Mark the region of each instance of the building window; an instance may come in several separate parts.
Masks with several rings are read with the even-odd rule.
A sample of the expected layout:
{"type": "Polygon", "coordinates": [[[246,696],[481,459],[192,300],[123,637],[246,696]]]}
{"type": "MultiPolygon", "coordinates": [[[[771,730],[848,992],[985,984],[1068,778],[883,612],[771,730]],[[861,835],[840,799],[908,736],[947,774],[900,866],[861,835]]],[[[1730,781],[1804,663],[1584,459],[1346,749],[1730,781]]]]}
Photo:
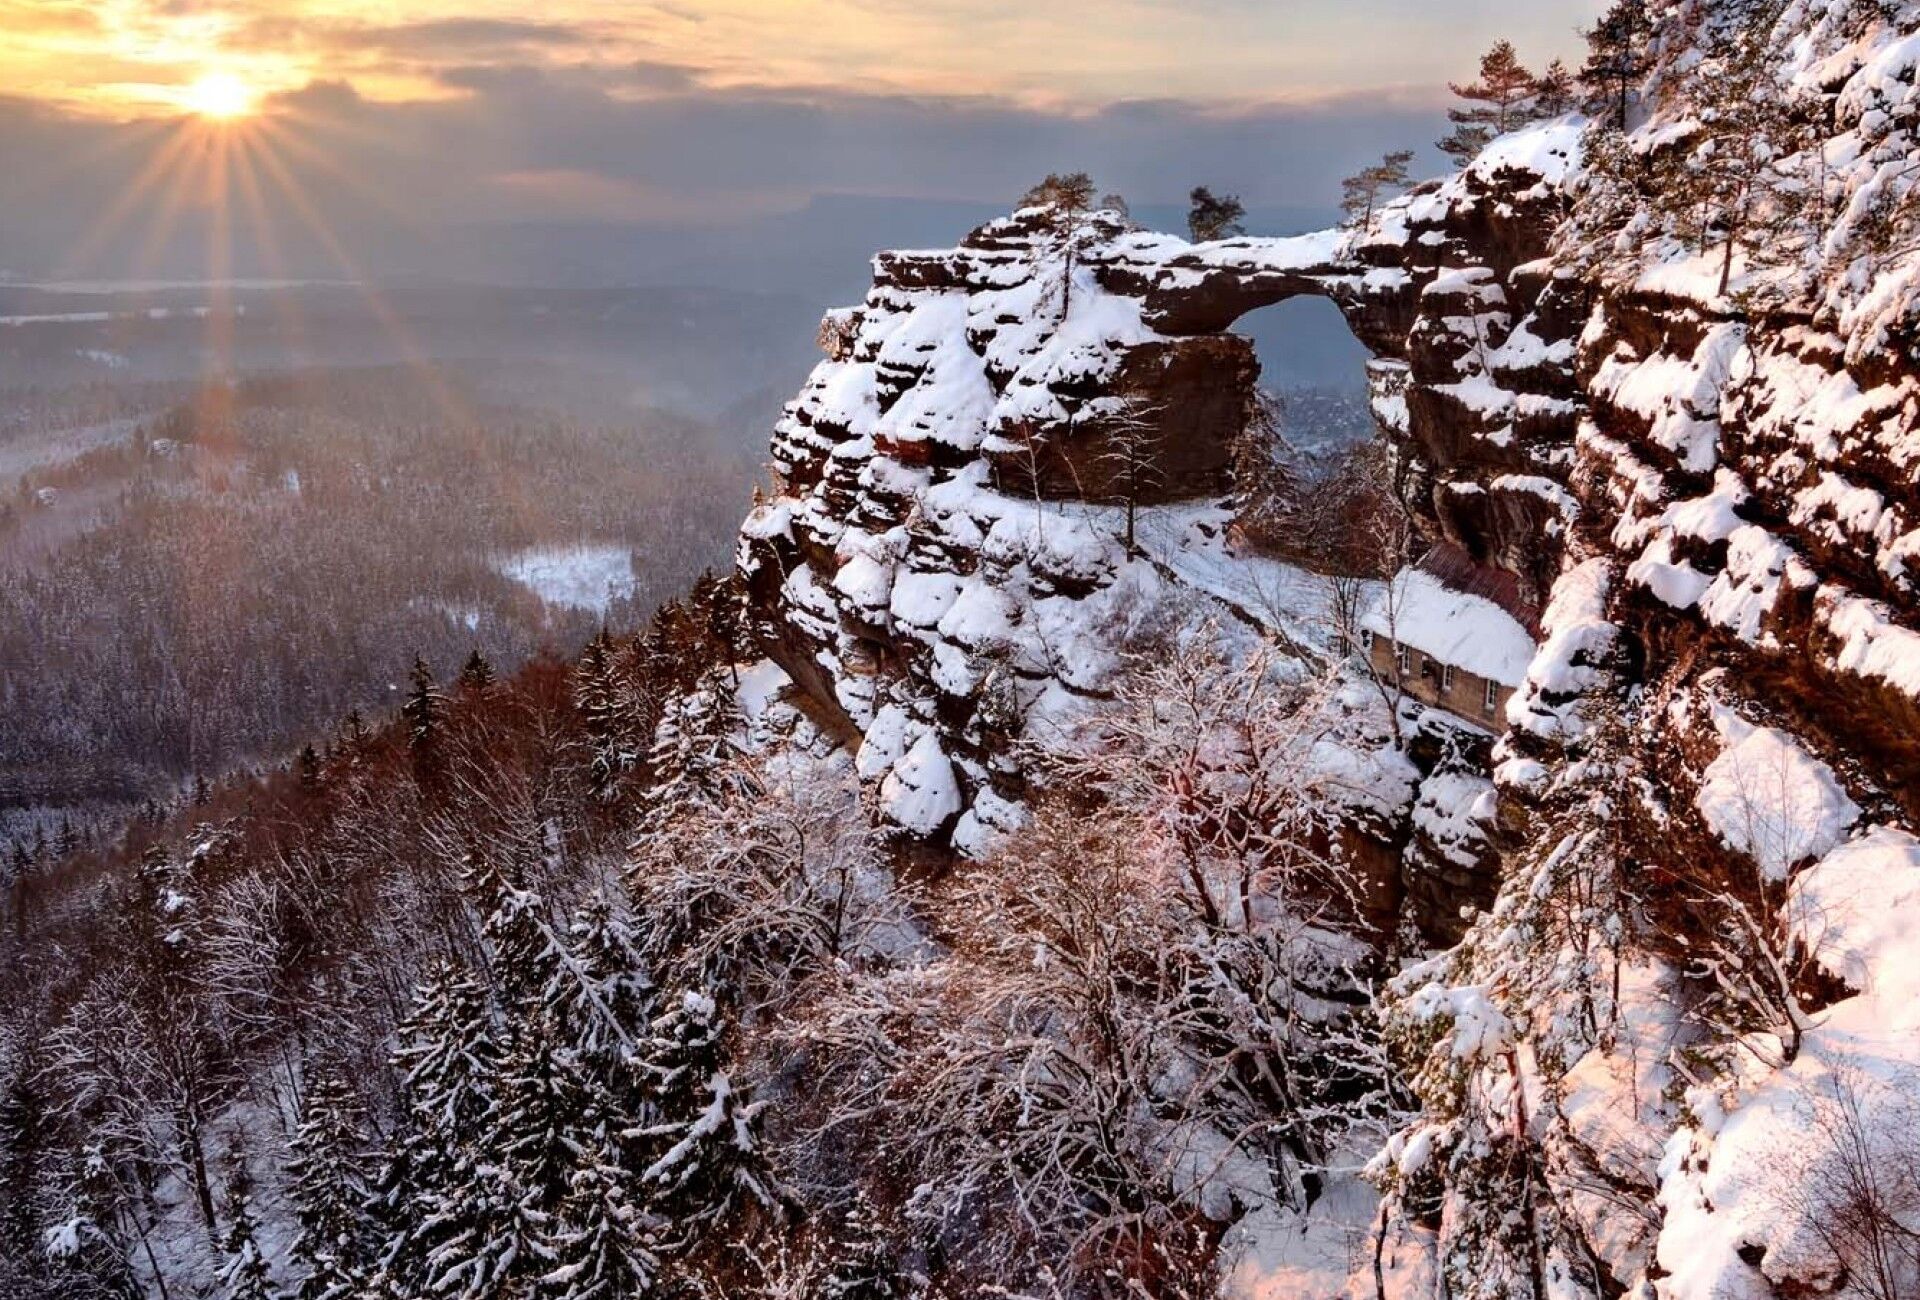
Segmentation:
{"type": "Polygon", "coordinates": [[[1371,652],[1374,646],[1375,634],[1371,629],[1363,628],[1360,632],[1360,644],[1366,651],[1371,652]]]}
{"type": "Polygon", "coordinates": [[[1487,680],[1484,686],[1483,709],[1489,715],[1493,715],[1497,709],[1499,689],[1498,683],[1492,680],[1487,680]]]}
{"type": "Polygon", "coordinates": [[[1443,664],[1441,678],[1441,689],[1443,693],[1450,693],[1454,683],[1455,670],[1453,664],[1443,664]]]}
{"type": "Polygon", "coordinates": [[[1395,663],[1397,673],[1403,677],[1410,673],[1410,651],[1403,644],[1395,647],[1395,663]]]}

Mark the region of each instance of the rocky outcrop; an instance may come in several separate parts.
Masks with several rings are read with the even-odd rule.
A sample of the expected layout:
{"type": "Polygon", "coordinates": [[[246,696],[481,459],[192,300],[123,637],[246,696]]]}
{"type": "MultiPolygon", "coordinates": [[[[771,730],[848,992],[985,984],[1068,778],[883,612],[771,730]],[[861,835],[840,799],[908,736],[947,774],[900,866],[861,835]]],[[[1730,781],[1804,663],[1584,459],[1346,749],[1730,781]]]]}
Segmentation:
{"type": "Polygon", "coordinates": [[[1520,575],[1531,592],[1543,592],[1557,560],[1540,542],[1564,492],[1541,475],[1574,441],[1570,289],[1539,261],[1565,203],[1556,184],[1574,156],[1578,129],[1565,125],[1391,206],[1368,231],[1196,244],[1133,227],[1111,212],[1068,218],[1048,208],[1027,209],[975,231],[954,249],[880,254],[866,302],[828,316],[821,333],[826,355],[774,434],[775,494],[747,521],[741,551],[763,641],[838,731],[855,738],[892,819],[914,834],[973,848],[1018,820],[1024,785],[1012,745],[1102,694],[1140,608],[1190,586],[1152,546],[1126,546],[1122,511],[1147,530],[1177,530],[1175,550],[1219,544],[1234,447],[1254,402],[1259,369],[1248,340],[1229,329],[1245,313],[1304,294],[1329,298],[1376,354],[1375,405],[1405,447],[1406,472],[1428,532],[1520,575]]]}

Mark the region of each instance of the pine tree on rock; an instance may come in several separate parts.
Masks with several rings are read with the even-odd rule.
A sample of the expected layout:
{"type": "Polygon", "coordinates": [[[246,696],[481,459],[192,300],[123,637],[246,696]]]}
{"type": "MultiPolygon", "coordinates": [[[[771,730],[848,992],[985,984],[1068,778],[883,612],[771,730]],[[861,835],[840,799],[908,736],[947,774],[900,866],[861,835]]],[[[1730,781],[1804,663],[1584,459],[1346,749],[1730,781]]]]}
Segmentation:
{"type": "Polygon", "coordinates": [[[1084,172],[1049,173],[1044,180],[1027,191],[1019,201],[1022,208],[1047,206],[1068,217],[1087,211],[1094,200],[1095,186],[1089,175],[1084,172]]]}
{"type": "Polygon", "coordinates": [[[1190,206],[1188,224],[1191,239],[1195,242],[1206,242],[1238,236],[1245,233],[1244,223],[1245,207],[1236,195],[1216,195],[1206,186],[1196,186],[1190,193],[1190,206]]]}
{"type": "Polygon", "coordinates": [[[367,1206],[373,1198],[371,1171],[360,1133],[358,1110],[351,1088],[336,1073],[322,1073],[309,1085],[287,1167],[291,1180],[290,1195],[300,1229],[289,1253],[305,1273],[296,1294],[298,1300],[350,1300],[362,1293],[370,1248],[367,1206]]]}
{"type": "Polygon", "coordinates": [[[1341,206],[1348,219],[1363,231],[1371,228],[1374,212],[1384,199],[1406,188],[1409,183],[1408,167],[1414,156],[1413,150],[1388,151],[1379,162],[1362,169],[1342,182],[1343,196],[1341,206]]]}
{"type": "Polygon", "coordinates": [[[656,1243],[660,1225],[633,1203],[627,1191],[625,1176],[610,1151],[597,1152],[574,1176],[562,1215],[565,1226],[554,1236],[555,1266],[540,1279],[544,1294],[554,1300],[618,1300],[651,1292],[660,1269],[656,1243]]]}
{"type": "Polygon", "coordinates": [[[222,1300],[278,1300],[280,1294],[258,1240],[259,1223],[252,1206],[252,1183],[243,1160],[236,1156],[229,1174],[225,1211],[228,1227],[221,1243],[224,1259],[219,1276],[222,1300]]]}
{"type": "Polygon", "coordinates": [[[1512,43],[1502,40],[1495,43],[1481,59],[1478,81],[1467,84],[1450,83],[1451,91],[1468,104],[1449,109],[1448,116],[1456,129],[1438,143],[1438,147],[1461,165],[1469,162],[1495,138],[1525,123],[1528,109],[1539,87],[1536,79],[1519,61],[1512,43]]]}
{"type": "Polygon", "coordinates": [[[1584,33],[1589,53],[1577,76],[1580,86],[1589,92],[1592,110],[1609,118],[1616,129],[1626,130],[1634,91],[1650,67],[1647,49],[1653,26],[1644,0],[1615,0],[1593,28],[1584,33]]]}
{"type": "Polygon", "coordinates": [[[1537,81],[1530,115],[1539,118],[1555,118],[1571,112],[1579,105],[1575,74],[1557,57],[1552,60],[1537,81]]]}

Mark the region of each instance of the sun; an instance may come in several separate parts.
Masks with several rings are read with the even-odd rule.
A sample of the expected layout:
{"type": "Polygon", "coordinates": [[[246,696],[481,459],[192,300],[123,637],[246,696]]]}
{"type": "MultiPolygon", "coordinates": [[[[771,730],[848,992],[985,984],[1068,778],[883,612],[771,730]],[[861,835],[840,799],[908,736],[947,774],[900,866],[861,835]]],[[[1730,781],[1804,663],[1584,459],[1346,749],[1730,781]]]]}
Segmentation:
{"type": "Polygon", "coordinates": [[[240,77],[228,72],[208,72],[186,87],[183,97],[185,106],[202,118],[223,121],[244,117],[254,111],[256,104],[256,91],[240,77]]]}

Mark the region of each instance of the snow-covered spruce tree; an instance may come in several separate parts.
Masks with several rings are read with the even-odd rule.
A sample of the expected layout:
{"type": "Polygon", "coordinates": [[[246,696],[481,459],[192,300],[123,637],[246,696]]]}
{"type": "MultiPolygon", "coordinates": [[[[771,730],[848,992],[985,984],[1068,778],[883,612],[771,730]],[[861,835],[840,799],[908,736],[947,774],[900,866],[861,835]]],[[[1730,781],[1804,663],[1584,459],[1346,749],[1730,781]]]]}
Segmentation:
{"type": "Polygon", "coordinates": [[[647,1294],[654,1286],[661,1268],[657,1243],[663,1224],[636,1204],[628,1189],[629,1175],[619,1164],[616,1149],[605,1145],[589,1148],[573,1178],[552,1240],[553,1266],[540,1280],[543,1294],[557,1300],[622,1300],[647,1294]]]}
{"type": "Polygon", "coordinates": [[[462,1166],[459,1180],[436,1199],[422,1229],[433,1242],[424,1263],[424,1293],[448,1296],[458,1300],[521,1300],[534,1294],[539,1279],[552,1269],[555,1259],[549,1240],[551,1218],[536,1208],[534,1193],[519,1183],[512,1169],[503,1161],[482,1156],[462,1166]]]}
{"type": "Polygon", "coordinates": [[[567,962],[550,973],[542,1004],[555,1020],[561,1036],[605,1089],[621,1072],[649,1022],[654,992],[648,964],[630,918],[604,890],[587,897],[574,916],[566,941],[567,962]]]}
{"type": "Polygon", "coordinates": [[[655,1021],[643,1054],[654,1122],[632,1136],[652,1155],[640,1176],[649,1207],[669,1221],[675,1244],[683,1247],[750,1206],[778,1214],[785,1201],[766,1164],[759,1135],[759,1117],[764,1104],[749,1100],[736,1089],[726,1060],[724,1019],[711,992],[689,990],[680,995],[655,1021]]]}
{"type": "Polygon", "coordinates": [[[445,698],[438,686],[431,668],[422,656],[416,654],[409,671],[409,692],[400,712],[406,724],[409,745],[416,749],[429,745],[435,738],[445,713],[445,698]]]}
{"type": "Polygon", "coordinates": [[[128,1224],[141,1231],[135,1197],[112,1158],[96,1144],[77,1150],[56,1169],[44,1246],[47,1261],[48,1293],[60,1300],[139,1300],[145,1294],[132,1268],[128,1224]]]}
{"type": "Polygon", "coordinates": [[[376,1284],[395,1295],[411,1295],[429,1283],[429,1257],[457,1226],[456,1205],[475,1176],[476,1158],[492,1109],[499,1054],[485,986],[469,972],[445,959],[436,963],[422,983],[407,1021],[401,1027],[393,1064],[402,1074],[403,1121],[372,1194],[368,1210],[381,1240],[376,1260],[376,1284]]]}
{"type": "Polygon", "coordinates": [[[219,1274],[222,1300],[276,1300],[281,1294],[273,1279],[271,1266],[262,1251],[258,1238],[260,1225],[252,1205],[252,1182],[243,1157],[235,1153],[228,1173],[224,1214],[227,1226],[221,1241],[223,1260],[219,1274]]]}
{"type": "Polygon", "coordinates": [[[733,687],[726,672],[710,668],[696,686],[666,702],[649,753],[649,766],[654,778],[642,803],[642,838],[648,835],[661,817],[693,804],[713,804],[733,788],[730,782],[743,725],[733,687]]]}
{"type": "Polygon", "coordinates": [[[596,1115],[597,1104],[569,1051],[558,1044],[554,1022],[544,1012],[535,1010],[516,1019],[508,1047],[501,1058],[494,1110],[488,1121],[485,1146],[505,1166],[536,1209],[550,1215],[561,1203],[597,1132],[605,1130],[596,1115]]]}
{"type": "Polygon", "coordinates": [[[353,1090],[336,1071],[320,1070],[310,1079],[298,1127],[291,1141],[287,1170],[290,1177],[289,1194],[300,1230],[289,1251],[292,1262],[304,1272],[296,1294],[299,1300],[350,1300],[363,1292],[373,1251],[367,1207],[372,1197],[373,1170],[361,1131],[359,1108],[353,1090]]]}
{"type": "Polygon", "coordinates": [[[616,667],[616,647],[604,628],[583,651],[572,672],[573,699],[580,716],[590,757],[589,776],[595,792],[610,794],[622,776],[637,763],[645,748],[622,698],[616,667]]]}

